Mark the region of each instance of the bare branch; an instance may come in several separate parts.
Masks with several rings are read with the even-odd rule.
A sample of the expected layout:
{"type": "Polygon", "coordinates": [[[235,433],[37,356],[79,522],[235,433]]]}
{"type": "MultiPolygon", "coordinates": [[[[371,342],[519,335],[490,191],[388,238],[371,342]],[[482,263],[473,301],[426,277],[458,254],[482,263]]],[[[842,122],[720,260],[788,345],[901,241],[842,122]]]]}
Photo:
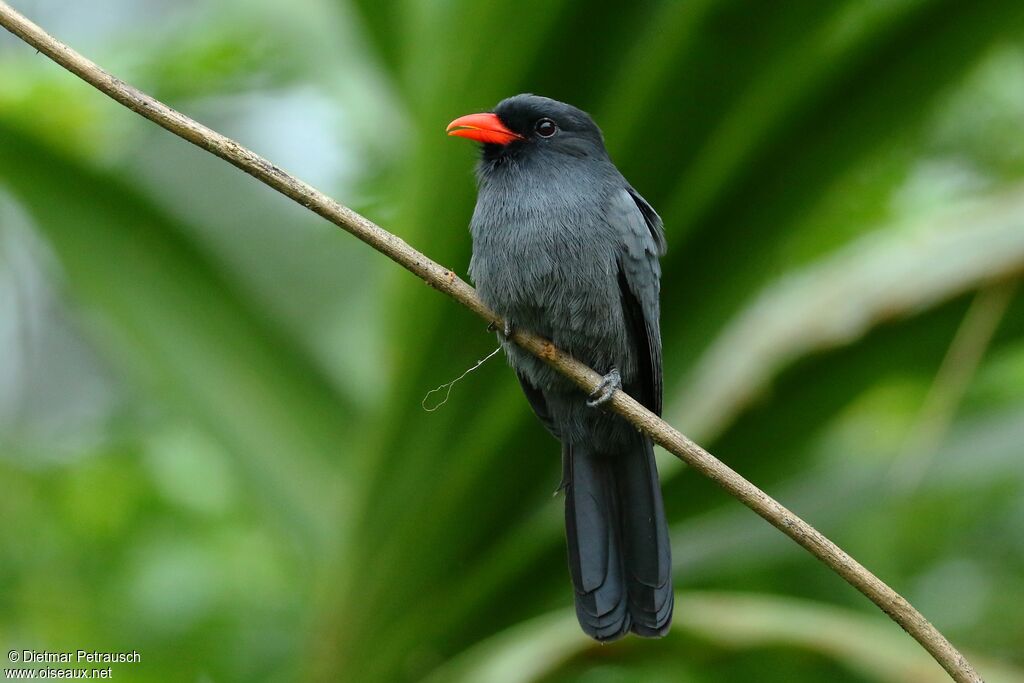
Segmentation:
{"type": "MultiPolygon", "coordinates": [[[[501,326],[500,318],[485,306],[471,286],[400,239],[234,141],[194,121],[117,78],[51,36],[0,0],[0,25],[116,101],[180,137],[225,160],[350,233],[488,321],[501,326]]],[[[814,555],[872,601],[921,644],[956,682],[977,683],[983,681],[961,653],[911,604],[818,531],[622,391],[617,391],[607,406],[653,438],[659,444],[725,490],[814,555]]],[[[590,394],[599,384],[602,377],[590,368],[558,350],[551,342],[519,329],[513,335],[514,342],[545,361],[590,394]]]]}

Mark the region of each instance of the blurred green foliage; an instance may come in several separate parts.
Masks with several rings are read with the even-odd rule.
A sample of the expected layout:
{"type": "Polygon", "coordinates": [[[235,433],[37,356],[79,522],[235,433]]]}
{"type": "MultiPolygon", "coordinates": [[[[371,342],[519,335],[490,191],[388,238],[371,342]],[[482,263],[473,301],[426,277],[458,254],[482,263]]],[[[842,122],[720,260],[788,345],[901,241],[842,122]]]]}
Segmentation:
{"type": "MultiPolygon", "coordinates": [[[[533,419],[509,370],[494,360],[456,386],[444,409],[426,414],[419,399],[494,348],[480,321],[363,246],[220,162],[143,122],[4,33],[0,47],[0,644],[10,648],[139,650],[143,663],[115,665],[114,676],[128,680],[563,681],[943,681],[943,672],[861,596],[718,489],[671,461],[661,463],[680,587],[676,627],[669,639],[598,646],[581,637],[573,621],[562,537],[557,447],[533,419]]],[[[663,287],[667,418],[827,534],[910,599],[994,681],[1024,681],[1024,298],[1016,285],[1024,269],[1024,10],[1019,0],[655,1],[616,4],[561,0],[521,3],[225,0],[218,2],[21,0],[19,9],[114,73],[252,148],[369,216],[460,273],[468,263],[473,150],[442,135],[447,121],[527,90],[574,102],[594,114],[622,171],[663,214],[669,238],[663,287]]]]}

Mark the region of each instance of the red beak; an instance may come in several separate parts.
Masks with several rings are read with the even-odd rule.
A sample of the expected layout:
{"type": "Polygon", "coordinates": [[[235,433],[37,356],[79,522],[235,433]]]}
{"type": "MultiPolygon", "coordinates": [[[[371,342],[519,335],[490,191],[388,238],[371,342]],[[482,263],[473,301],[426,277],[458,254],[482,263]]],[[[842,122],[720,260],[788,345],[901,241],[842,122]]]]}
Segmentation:
{"type": "Polygon", "coordinates": [[[508,129],[494,113],[480,113],[468,115],[458,118],[450,123],[446,130],[449,136],[463,137],[485,143],[504,145],[508,144],[515,140],[523,140],[522,136],[508,129]]]}

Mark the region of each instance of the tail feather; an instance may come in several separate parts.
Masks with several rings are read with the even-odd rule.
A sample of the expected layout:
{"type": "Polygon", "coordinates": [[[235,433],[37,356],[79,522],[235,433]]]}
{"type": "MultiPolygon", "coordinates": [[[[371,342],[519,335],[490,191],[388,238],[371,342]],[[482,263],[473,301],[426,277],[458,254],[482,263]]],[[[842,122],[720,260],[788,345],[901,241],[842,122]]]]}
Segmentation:
{"type": "Polygon", "coordinates": [[[591,457],[565,446],[569,475],[566,485],[566,523],[570,570],[576,591],[575,599],[577,616],[581,626],[588,635],[600,641],[614,640],[628,632],[631,624],[619,544],[619,532],[614,511],[616,493],[610,469],[591,457]]]}
{"type": "Polygon", "coordinates": [[[603,641],[618,639],[631,630],[642,636],[657,637],[667,633],[673,608],[670,553],[667,530],[651,442],[643,436],[642,443],[624,453],[608,456],[592,454],[579,445],[562,447],[566,469],[563,482],[566,494],[566,523],[570,570],[576,591],[576,611],[581,627],[591,637],[603,641]]]}
{"type": "Polygon", "coordinates": [[[631,613],[633,618],[632,630],[641,636],[658,637],[667,633],[670,624],[674,600],[671,577],[671,551],[667,525],[653,450],[653,444],[648,437],[637,434],[639,444],[611,459],[614,468],[621,511],[619,518],[622,526],[625,572],[631,613]]]}

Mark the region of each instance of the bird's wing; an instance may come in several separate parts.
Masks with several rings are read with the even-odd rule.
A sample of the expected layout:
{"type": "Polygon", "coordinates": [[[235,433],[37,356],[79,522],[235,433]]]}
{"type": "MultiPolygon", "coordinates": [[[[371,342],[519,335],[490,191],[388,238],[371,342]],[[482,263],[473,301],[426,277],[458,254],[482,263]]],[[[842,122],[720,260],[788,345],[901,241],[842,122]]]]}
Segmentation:
{"type": "Polygon", "coordinates": [[[623,233],[623,241],[619,256],[619,284],[625,317],[638,347],[639,388],[634,396],[653,412],[660,415],[662,410],[662,353],[659,318],[660,270],[659,256],[664,253],[666,246],[661,219],[651,206],[631,187],[613,197],[609,212],[609,219],[614,227],[623,233]]]}
{"type": "Polygon", "coordinates": [[[536,387],[522,374],[517,372],[517,377],[521,385],[523,391],[531,407],[547,430],[557,438],[561,438],[549,411],[546,400],[541,390],[536,387]]]}
{"type": "Polygon", "coordinates": [[[656,247],[656,255],[661,258],[666,252],[667,246],[662,219],[646,200],[632,187],[627,187],[627,193],[643,217],[646,226],[656,247]]]}

